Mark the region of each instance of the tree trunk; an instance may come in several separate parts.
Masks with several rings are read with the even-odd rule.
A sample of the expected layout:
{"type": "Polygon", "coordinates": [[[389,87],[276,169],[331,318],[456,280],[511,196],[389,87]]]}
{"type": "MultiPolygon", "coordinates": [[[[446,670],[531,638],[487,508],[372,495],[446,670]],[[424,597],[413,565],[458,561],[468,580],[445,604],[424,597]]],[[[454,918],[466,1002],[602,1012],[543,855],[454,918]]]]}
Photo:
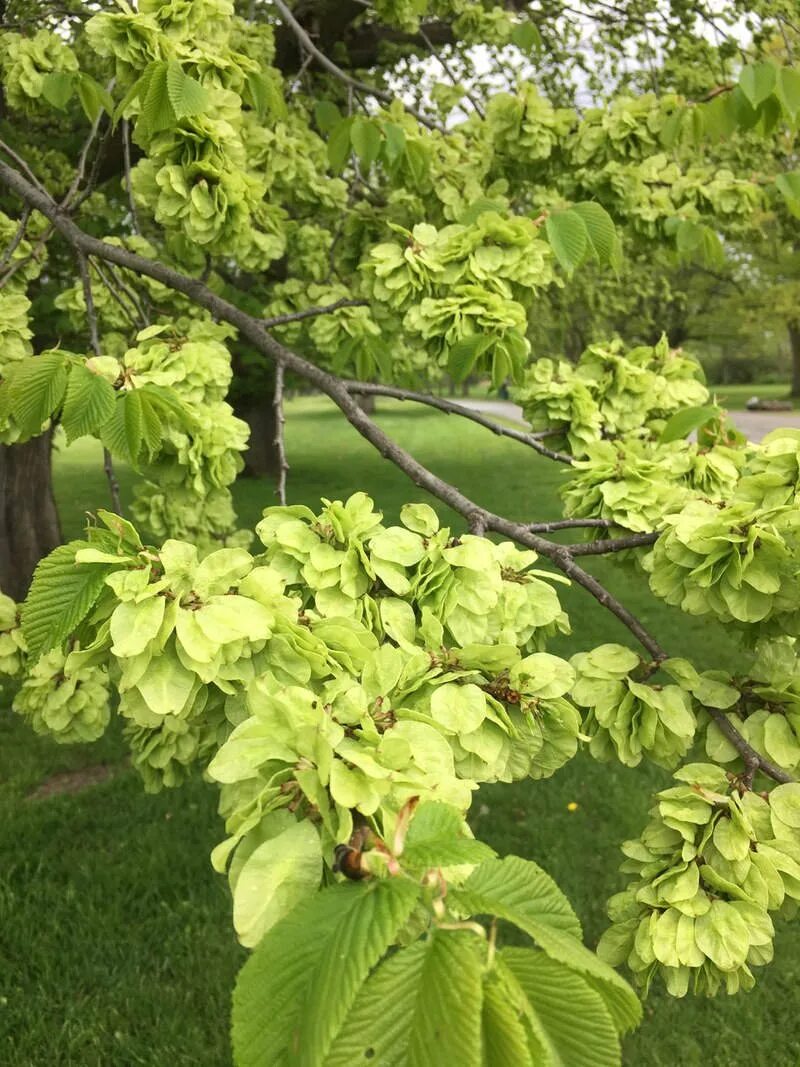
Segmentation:
{"type": "Polygon", "coordinates": [[[791,390],[790,394],[793,398],[800,397],[800,321],[793,321],[788,324],[788,331],[789,337],[792,369],[791,390]]]}
{"type": "Polygon", "coordinates": [[[244,454],[244,474],[251,477],[276,478],[279,472],[279,460],[275,440],[276,429],[274,408],[269,397],[259,403],[243,404],[235,410],[235,414],[246,422],[250,428],[250,436],[247,449],[244,454]]]}
{"type": "Polygon", "coordinates": [[[0,590],[16,600],[22,600],[27,592],[35,567],[39,560],[62,542],[60,525],[52,489],[51,436],[49,432],[22,444],[0,445],[0,590]]]}
{"type": "Polygon", "coordinates": [[[355,397],[356,402],[363,412],[368,415],[372,415],[375,414],[376,406],[376,397],[372,394],[356,394],[355,397]]]}

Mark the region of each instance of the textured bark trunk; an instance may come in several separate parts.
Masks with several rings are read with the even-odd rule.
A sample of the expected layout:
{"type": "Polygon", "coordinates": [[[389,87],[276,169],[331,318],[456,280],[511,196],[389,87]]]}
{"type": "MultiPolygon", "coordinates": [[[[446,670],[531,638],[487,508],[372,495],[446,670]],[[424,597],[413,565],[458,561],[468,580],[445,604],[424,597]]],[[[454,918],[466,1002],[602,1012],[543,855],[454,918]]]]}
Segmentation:
{"type": "Polygon", "coordinates": [[[52,488],[51,433],[46,433],[24,444],[0,445],[0,590],[18,600],[24,599],[37,562],[61,543],[62,536],[52,488]]]}
{"type": "Polygon", "coordinates": [[[788,329],[792,366],[791,395],[793,398],[800,397],[800,321],[795,321],[788,324],[788,329]]]}
{"type": "Polygon", "coordinates": [[[274,439],[276,430],[274,408],[267,398],[260,403],[242,406],[236,409],[236,415],[247,423],[250,428],[250,436],[247,450],[244,454],[245,468],[244,473],[251,477],[277,477],[279,470],[279,459],[274,439]]]}

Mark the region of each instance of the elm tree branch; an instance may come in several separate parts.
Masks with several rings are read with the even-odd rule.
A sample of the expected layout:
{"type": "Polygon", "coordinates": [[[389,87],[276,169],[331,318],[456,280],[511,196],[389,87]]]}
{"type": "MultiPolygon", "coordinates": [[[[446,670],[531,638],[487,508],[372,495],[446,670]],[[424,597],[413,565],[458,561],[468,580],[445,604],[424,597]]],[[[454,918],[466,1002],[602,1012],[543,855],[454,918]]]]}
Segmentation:
{"type": "Polygon", "coordinates": [[[262,324],[265,328],[271,328],[285,324],[303,320],[309,318],[332,313],[342,308],[349,307],[357,307],[370,306],[367,300],[343,298],[327,305],[311,307],[292,313],[288,313],[261,320],[262,324]]]}
{"type": "Polygon", "coordinates": [[[426,405],[446,413],[460,416],[483,426],[499,436],[504,436],[529,446],[547,458],[567,464],[572,464],[572,458],[566,454],[552,450],[542,444],[540,438],[548,435],[531,433],[504,426],[489,418],[480,412],[453,401],[427,394],[416,392],[402,388],[373,383],[347,380],[342,383],[348,391],[356,395],[371,395],[384,396],[403,401],[409,401],[426,405]]]}
{"type": "MultiPolygon", "coordinates": [[[[285,24],[290,28],[300,45],[307,53],[312,55],[319,65],[352,89],[361,91],[385,103],[392,103],[396,98],[392,93],[367,84],[351,77],[320,50],[300,23],[296,20],[289,7],[281,0],[273,0],[273,5],[278,11],[285,24]]],[[[404,109],[426,127],[444,132],[443,128],[407,104],[403,103],[404,109]]]]}

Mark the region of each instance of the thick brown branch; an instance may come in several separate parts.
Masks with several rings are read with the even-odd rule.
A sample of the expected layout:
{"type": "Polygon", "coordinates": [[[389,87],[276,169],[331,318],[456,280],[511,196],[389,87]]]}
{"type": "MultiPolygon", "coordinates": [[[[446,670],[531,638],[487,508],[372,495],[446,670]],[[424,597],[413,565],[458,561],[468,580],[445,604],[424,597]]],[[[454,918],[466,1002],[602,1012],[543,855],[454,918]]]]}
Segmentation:
{"type": "Polygon", "coordinates": [[[477,411],[457,402],[427,394],[415,392],[407,389],[379,384],[348,380],[342,383],[349,392],[356,395],[369,395],[384,396],[403,401],[409,401],[426,405],[448,414],[455,414],[483,426],[499,436],[504,436],[527,445],[546,457],[567,464],[572,464],[571,456],[550,449],[541,443],[541,435],[518,430],[498,423],[477,411]]]}
{"type": "Polygon", "coordinates": [[[733,744],[744,760],[747,775],[751,781],[755,771],[760,769],[767,776],[780,783],[786,783],[794,781],[793,777],[751,747],[722,710],[711,708],[706,708],[709,714],[725,737],[733,744]]]}
{"type": "Polygon", "coordinates": [[[618,538],[606,539],[599,539],[594,541],[568,546],[572,556],[584,555],[602,555],[653,544],[660,536],[658,532],[646,532],[618,538]]]}

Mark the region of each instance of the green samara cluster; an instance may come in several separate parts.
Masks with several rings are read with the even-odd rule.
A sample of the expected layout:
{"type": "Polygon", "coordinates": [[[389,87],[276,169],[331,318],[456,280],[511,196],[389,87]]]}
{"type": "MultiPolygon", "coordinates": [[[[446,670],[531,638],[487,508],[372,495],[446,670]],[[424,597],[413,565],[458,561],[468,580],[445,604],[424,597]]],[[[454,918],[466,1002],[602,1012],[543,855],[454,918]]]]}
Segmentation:
{"type": "Polygon", "coordinates": [[[621,869],[637,879],[608,903],[612,924],[597,946],[600,957],[617,966],[626,962],[638,983],[646,989],[658,974],[672,995],[683,996],[690,989],[707,995],[751,989],[755,980],[751,968],[771,962],[773,951],[773,914],[793,916],[800,898],[800,784],[777,785],[767,795],[738,787],[736,779],[714,764],[689,764],[674,775],[679,784],[657,794],[650,820],[640,839],[626,842],[622,849],[627,858],[621,869]]]}
{"type": "MultiPolygon", "coordinates": [[[[86,540],[59,548],[37,575],[23,617],[35,656],[14,708],[62,740],[96,738],[108,721],[108,683],[119,693],[118,710],[135,764],[149,789],[178,784],[197,765],[222,786],[221,806],[229,836],[213,857],[220,870],[231,860],[231,882],[238,883],[250,854],[292,826],[287,842],[328,860],[364,821],[385,837],[406,804],[418,797],[444,801],[465,814],[479,782],[548,777],[577,752],[581,716],[568,696],[576,675],[569,663],[542,650],[547,638],[568,626],[551,580],[534,567],[537,554],[470,535],[455,538],[424,503],[403,507],[400,526],[387,526],[364,493],[345,501],[327,501],[319,515],[302,506],[268,508],[256,530],[264,549],[256,555],[232,546],[200,556],[196,546],[170,538],[158,549],[145,548],[131,524],[104,512],[86,540]],[[92,586],[96,603],[68,646],[36,658],[52,637],[44,604],[57,568],[92,586]]],[[[240,932],[250,944],[265,930],[242,922],[240,932]]]]}

